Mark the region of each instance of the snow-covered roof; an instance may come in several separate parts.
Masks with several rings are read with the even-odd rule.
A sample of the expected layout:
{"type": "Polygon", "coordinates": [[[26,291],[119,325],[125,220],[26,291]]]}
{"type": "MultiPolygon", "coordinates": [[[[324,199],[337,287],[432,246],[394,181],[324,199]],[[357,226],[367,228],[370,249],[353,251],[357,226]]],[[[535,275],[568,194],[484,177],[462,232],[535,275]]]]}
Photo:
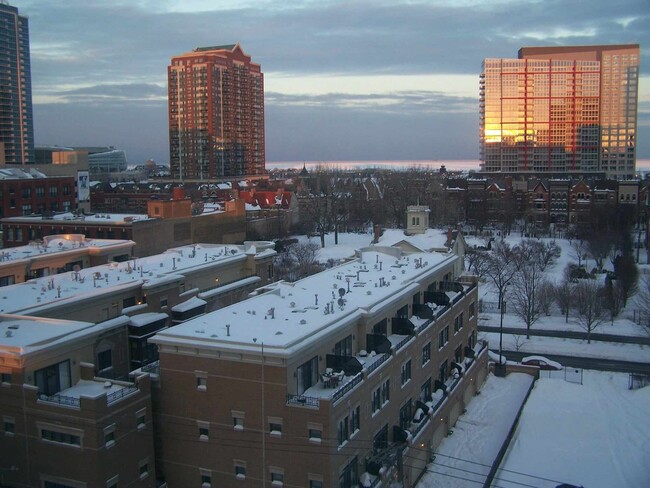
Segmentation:
{"type": "Polygon", "coordinates": [[[429,251],[435,249],[444,249],[447,239],[447,232],[439,229],[428,229],[422,234],[418,234],[410,236],[406,235],[403,230],[393,229],[386,229],[380,238],[378,244],[384,246],[392,246],[402,241],[405,241],[414,246],[424,251],[429,251]]]}
{"type": "MultiPolygon", "coordinates": [[[[100,295],[127,288],[141,287],[150,289],[172,280],[182,280],[184,272],[211,266],[219,266],[230,262],[245,261],[247,248],[241,245],[195,244],[171,249],[161,254],[142,258],[135,258],[121,263],[113,262],[99,266],[83,269],[78,272],[66,272],[0,288],[0,313],[33,313],[66,302],[71,303],[87,297],[100,295]]],[[[274,250],[260,245],[257,258],[275,254],[274,250]]]]}
{"type": "Polygon", "coordinates": [[[457,258],[454,254],[424,253],[403,254],[400,249],[374,246],[362,249],[358,258],[345,264],[317,274],[294,283],[280,282],[267,286],[267,292],[160,332],[150,339],[153,343],[216,349],[258,351],[262,343],[268,353],[280,356],[288,356],[311,341],[316,341],[340,327],[366,314],[375,313],[390,302],[411,294],[423,284],[428,282],[441,267],[452,263],[457,258]]]}
{"type": "Polygon", "coordinates": [[[77,215],[69,212],[52,215],[54,216],[45,219],[42,215],[10,217],[3,219],[7,222],[16,221],[22,222],[27,221],[43,222],[41,221],[71,221],[82,222],[92,224],[118,224],[127,225],[132,222],[144,220],[150,220],[149,216],[145,214],[129,214],[107,213],[99,213],[91,215],[77,215]]]}
{"type": "Polygon", "coordinates": [[[165,320],[169,317],[167,314],[160,312],[149,312],[132,316],[130,319],[130,326],[137,327],[142,327],[151,324],[160,320],[165,320]]]}
{"type": "Polygon", "coordinates": [[[125,245],[134,245],[134,241],[111,239],[89,239],[79,235],[54,235],[52,236],[47,236],[42,243],[33,242],[27,245],[3,249],[0,253],[0,263],[7,262],[13,262],[25,259],[31,259],[45,254],[50,255],[83,248],[102,248],[121,247],[125,245]]]}
{"type": "Polygon", "coordinates": [[[97,334],[102,331],[127,324],[129,320],[125,315],[99,324],[94,324],[89,322],[0,314],[0,354],[4,356],[12,356],[17,358],[39,350],[45,349],[77,339],[89,334],[97,334]]]}
{"type": "Polygon", "coordinates": [[[172,307],[172,311],[180,313],[188,311],[201,306],[205,306],[208,302],[197,297],[193,297],[189,299],[172,307]]]}

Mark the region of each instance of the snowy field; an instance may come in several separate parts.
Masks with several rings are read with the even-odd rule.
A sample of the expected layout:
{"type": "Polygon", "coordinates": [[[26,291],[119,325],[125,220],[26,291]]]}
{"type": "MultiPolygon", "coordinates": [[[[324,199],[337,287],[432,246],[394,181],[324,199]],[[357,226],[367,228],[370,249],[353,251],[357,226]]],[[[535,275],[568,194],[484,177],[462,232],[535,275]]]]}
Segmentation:
{"type": "Polygon", "coordinates": [[[646,488],[650,486],[650,387],[628,391],[628,374],[585,370],[582,385],[555,379],[542,378],[537,382],[525,407],[517,429],[493,487],[512,488],[524,486],[555,487],[560,481],[590,488],[646,488]]]}

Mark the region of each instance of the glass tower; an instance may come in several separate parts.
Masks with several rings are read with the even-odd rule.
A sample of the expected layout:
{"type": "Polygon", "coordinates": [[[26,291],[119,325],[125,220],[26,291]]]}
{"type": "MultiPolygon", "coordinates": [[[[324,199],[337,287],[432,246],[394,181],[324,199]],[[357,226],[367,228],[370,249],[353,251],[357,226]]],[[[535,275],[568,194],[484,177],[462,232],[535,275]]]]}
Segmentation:
{"type": "Polygon", "coordinates": [[[484,59],[480,81],[480,134],[482,170],[486,172],[552,174],[566,174],[605,173],[607,177],[621,179],[634,177],[636,164],[636,136],[639,52],[639,45],[541,48],[522,48],[517,59],[484,59]]]}
{"type": "Polygon", "coordinates": [[[13,164],[34,163],[34,146],[33,123],[31,89],[31,79],[28,19],[18,14],[18,9],[0,0],[0,163],[13,164]]]}

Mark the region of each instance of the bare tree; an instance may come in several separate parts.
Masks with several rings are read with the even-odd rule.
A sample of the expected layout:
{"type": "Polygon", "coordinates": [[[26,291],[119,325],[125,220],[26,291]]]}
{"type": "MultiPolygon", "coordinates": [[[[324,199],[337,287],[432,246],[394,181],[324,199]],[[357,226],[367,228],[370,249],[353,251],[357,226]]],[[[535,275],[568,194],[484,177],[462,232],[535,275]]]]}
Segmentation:
{"type": "Polygon", "coordinates": [[[527,339],[530,339],[530,329],[538,320],[542,316],[542,310],[539,290],[542,286],[545,266],[539,252],[540,248],[539,241],[522,240],[520,244],[513,249],[513,259],[515,270],[512,277],[508,292],[508,298],[510,302],[512,311],[526,324],[527,332],[527,339]]]}
{"type": "Polygon", "coordinates": [[[589,256],[594,260],[599,271],[603,270],[605,260],[609,255],[612,244],[607,235],[602,233],[593,233],[587,242],[587,251],[589,256]]]}
{"type": "Polygon", "coordinates": [[[474,274],[480,278],[484,276],[486,268],[488,261],[488,252],[474,248],[468,247],[465,251],[465,258],[467,263],[467,267],[468,271],[472,271],[474,274]]]}
{"type": "Polygon", "coordinates": [[[582,267],[583,261],[587,258],[588,252],[587,242],[581,239],[577,239],[571,243],[571,248],[572,246],[574,256],[578,262],[578,267],[582,267]]]}
{"type": "Polygon", "coordinates": [[[554,293],[555,289],[553,284],[547,280],[543,280],[539,287],[538,296],[539,294],[539,301],[540,307],[543,313],[547,316],[551,315],[551,307],[554,301],[554,293]]]}
{"type": "Polygon", "coordinates": [[[577,313],[576,317],[579,325],[587,332],[588,344],[591,340],[591,333],[604,322],[606,316],[602,290],[601,286],[594,280],[589,279],[581,280],[575,285],[574,295],[575,299],[575,309],[577,313]]]}
{"type": "Polygon", "coordinates": [[[648,332],[650,332],[650,277],[645,276],[642,281],[641,286],[639,292],[637,296],[637,302],[639,306],[640,318],[640,324],[645,327],[648,332]]]}
{"type": "Polygon", "coordinates": [[[508,284],[511,280],[516,271],[516,264],[513,258],[513,252],[509,244],[505,241],[497,241],[488,255],[485,270],[485,275],[492,281],[498,292],[498,296],[499,310],[503,301],[504,292],[508,284]]]}
{"type": "Polygon", "coordinates": [[[516,352],[519,352],[527,342],[524,338],[524,336],[519,334],[513,334],[512,336],[516,352]]]}
{"type": "Polygon", "coordinates": [[[567,324],[571,306],[571,298],[573,294],[575,284],[573,282],[571,278],[571,269],[569,265],[567,265],[564,270],[562,279],[554,285],[554,298],[560,309],[565,316],[565,321],[567,324]]]}

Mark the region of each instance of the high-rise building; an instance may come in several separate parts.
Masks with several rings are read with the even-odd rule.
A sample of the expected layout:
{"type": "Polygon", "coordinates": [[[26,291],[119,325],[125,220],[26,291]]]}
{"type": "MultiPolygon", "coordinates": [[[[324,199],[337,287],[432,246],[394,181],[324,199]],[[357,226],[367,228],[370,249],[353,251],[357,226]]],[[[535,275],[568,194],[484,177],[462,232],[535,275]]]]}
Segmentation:
{"type": "Polygon", "coordinates": [[[484,59],[480,81],[480,134],[482,170],[488,172],[550,174],[565,174],[604,173],[607,177],[621,179],[634,177],[636,164],[636,135],[640,49],[638,44],[620,45],[553,47],[525,47],[520,49],[517,59],[484,59]]]}
{"type": "Polygon", "coordinates": [[[173,58],[168,70],[170,156],[170,167],[173,179],[193,180],[262,175],[265,167],[264,122],[264,99],[263,76],[260,65],[252,62],[250,56],[246,55],[238,44],[197,48],[192,51],[173,58]]]}
{"type": "Polygon", "coordinates": [[[18,9],[0,0],[0,163],[11,164],[34,163],[34,144],[31,87],[31,78],[28,19],[18,14],[18,9]]]}

